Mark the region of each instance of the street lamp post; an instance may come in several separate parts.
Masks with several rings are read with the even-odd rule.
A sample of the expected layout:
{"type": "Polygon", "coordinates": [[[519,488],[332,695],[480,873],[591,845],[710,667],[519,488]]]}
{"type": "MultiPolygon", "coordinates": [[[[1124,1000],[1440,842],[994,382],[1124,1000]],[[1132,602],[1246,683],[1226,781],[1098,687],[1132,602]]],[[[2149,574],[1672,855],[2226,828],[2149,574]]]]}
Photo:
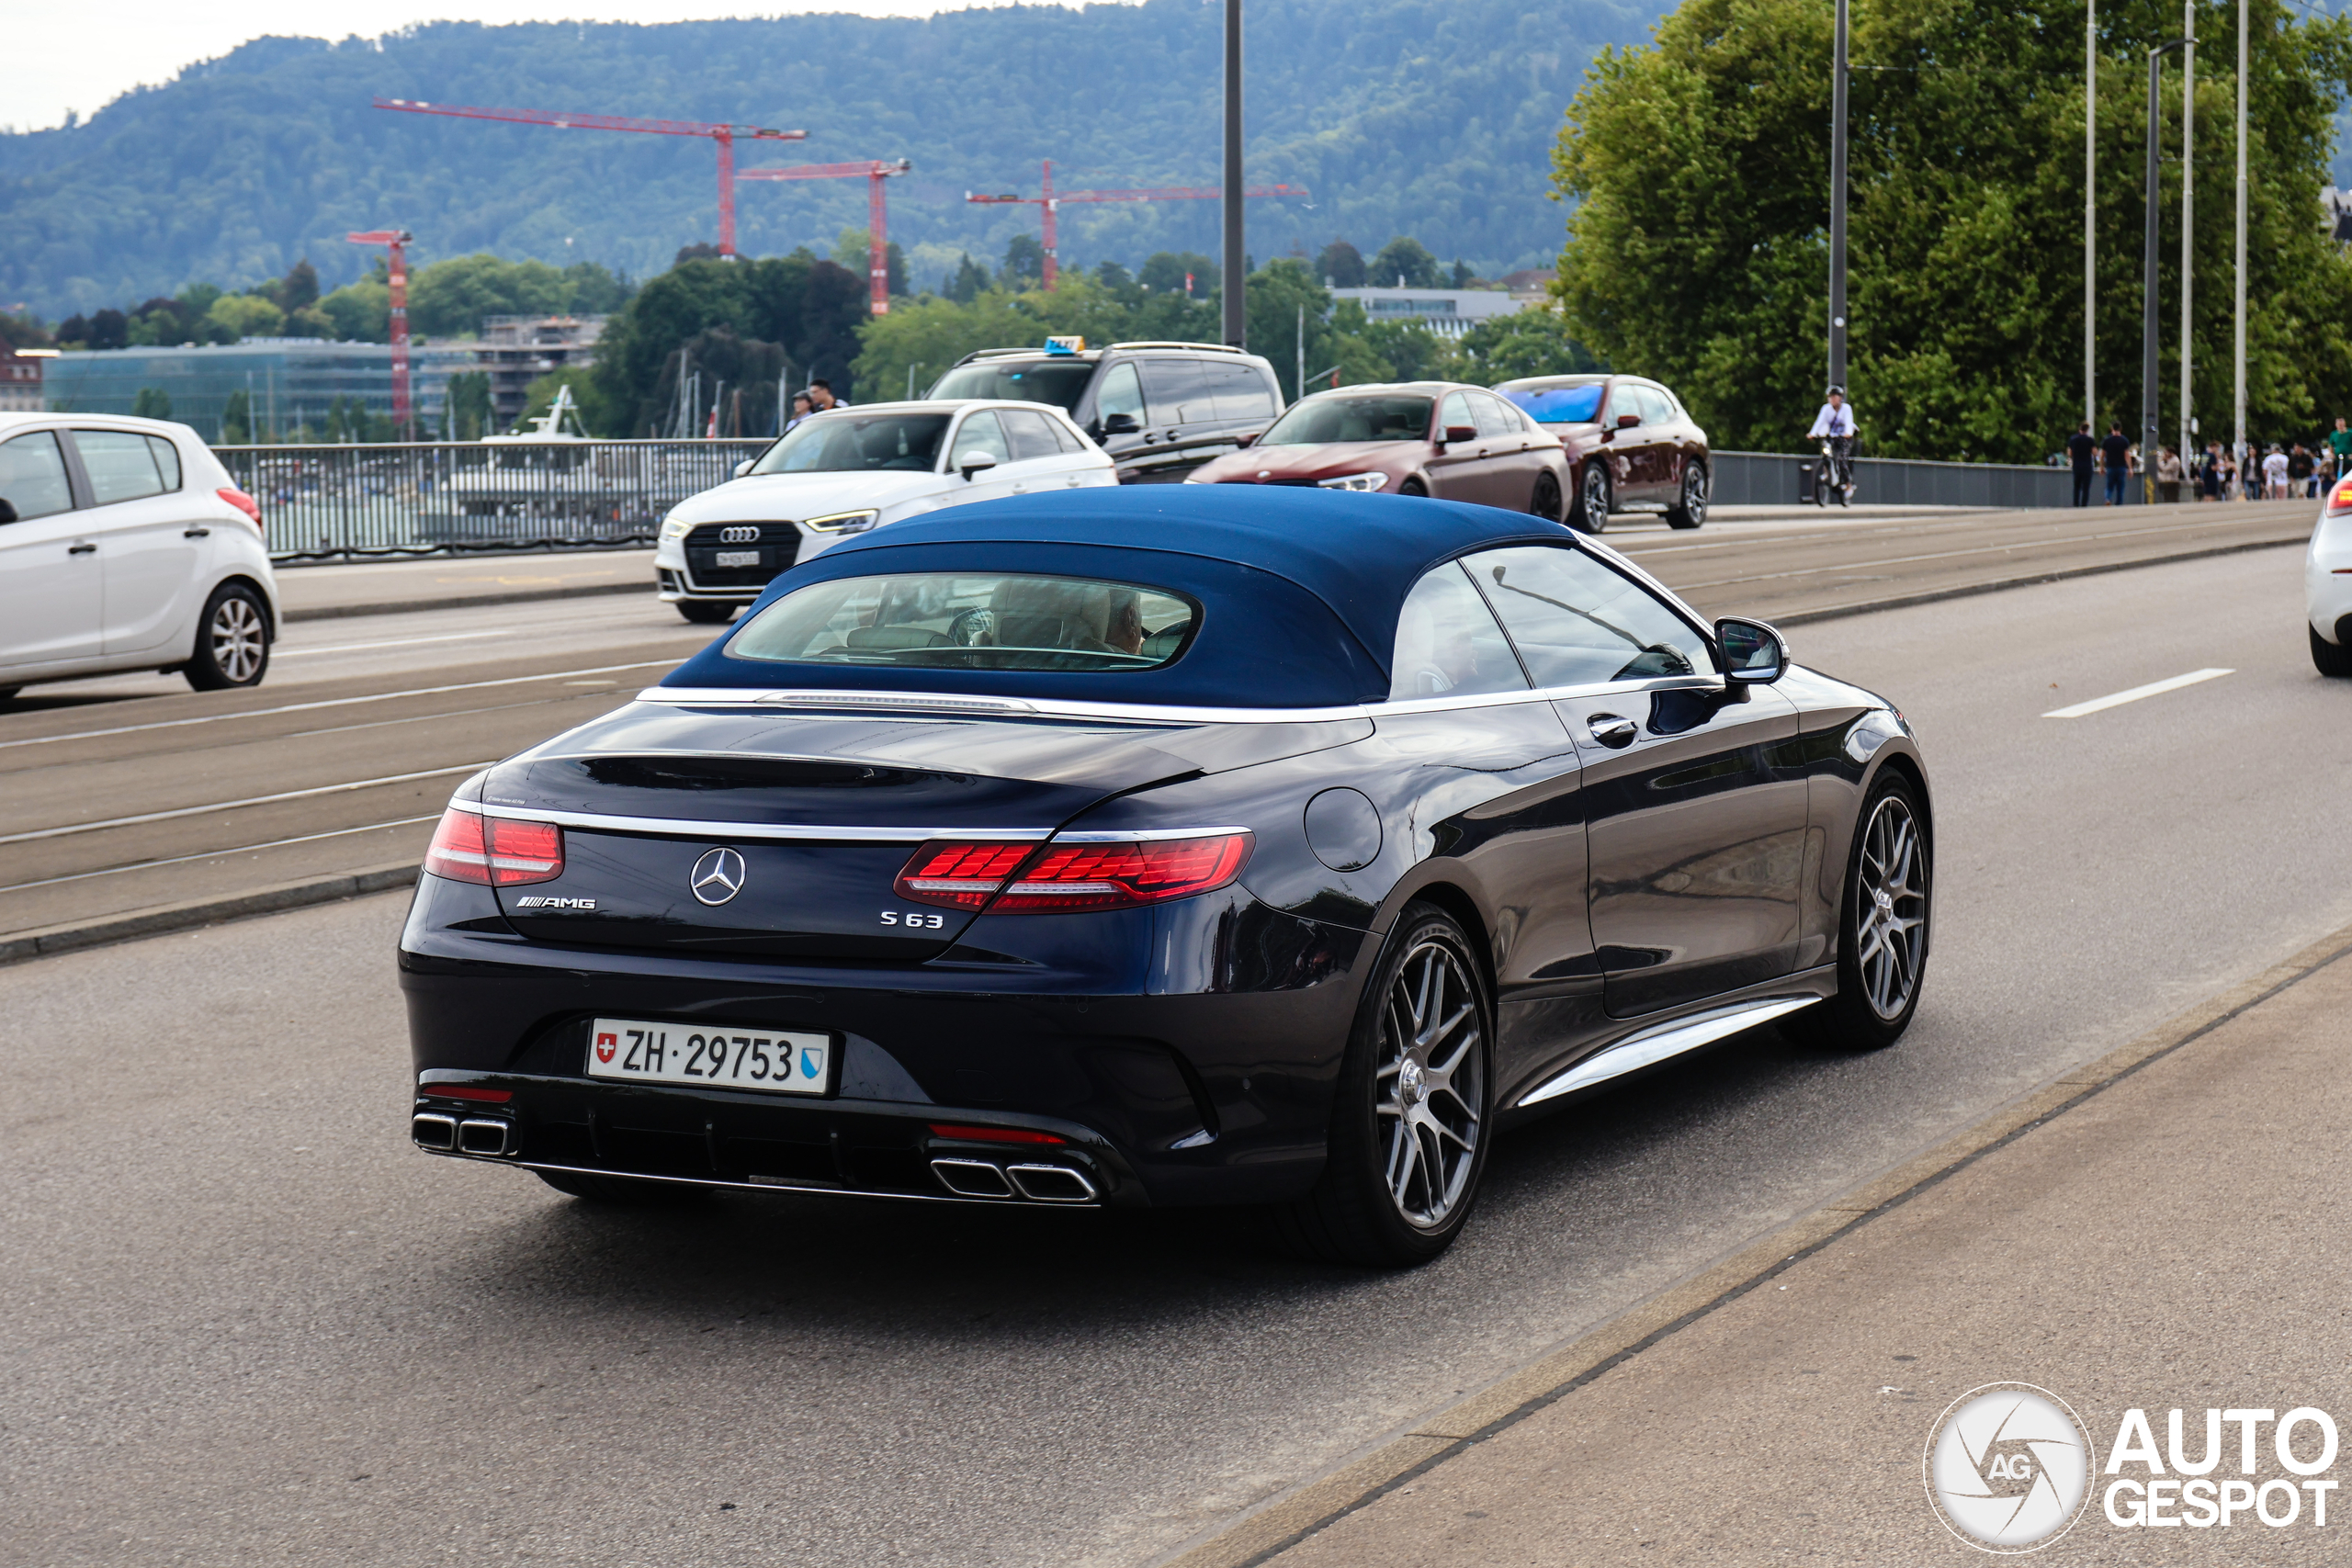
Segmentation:
{"type": "Polygon", "coordinates": [[[1830,267],[1828,301],[1827,378],[1829,384],[1843,386],[1847,376],[1847,337],[1848,113],[1849,0],[1837,0],[1835,15],[1830,222],[1830,267]]]}
{"type": "Polygon", "coordinates": [[[2234,333],[2233,419],[2233,457],[2241,466],[2241,479],[2248,454],[2246,409],[2247,311],[2246,299],[2248,152],[2248,0],[2239,0],[2238,56],[2236,110],[2235,222],[2233,296],[2234,333]]]}
{"type": "Polygon", "coordinates": [[[2179,285],[2180,331],[2178,451],[2185,465],[2193,448],[2192,367],[2193,353],[2192,313],[2194,272],[2193,185],[2194,107],[2196,0],[2184,0],[2184,51],[2182,172],[2179,285]]]}
{"type": "Polygon", "coordinates": [[[2145,175],[2143,267],[2143,328],[2140,445],[2144,502],[2154,502],[2153,467],[2158,433],[2158,330],[2157,290],[2159,149],[2159,93],[2161,57],[2187,46],[2188,39],[2178,38],[2149,50],[2145,175]]]}
{"type": "Polygon", "coordinates": [[[2086,426],[2096,431],[2098,413],[2096,389],[2096,158],[2097,119],[2096,66],[2098,39],[2095,0],[2087,0],[2085,95],[2086,115],[2084,203],[2085,320],[2084,324],[2084,417],[2086,426]]]}
{"type": "Polygon", "coordinates": [[[1225,343],[1238,348],[1246,346],[1246,254],[1243,227],[1242,81],[1241,0],[1225,0],[1224,28],[1225,96],[1223,206],[1223,265],[1222,322],[1225,343]]]}

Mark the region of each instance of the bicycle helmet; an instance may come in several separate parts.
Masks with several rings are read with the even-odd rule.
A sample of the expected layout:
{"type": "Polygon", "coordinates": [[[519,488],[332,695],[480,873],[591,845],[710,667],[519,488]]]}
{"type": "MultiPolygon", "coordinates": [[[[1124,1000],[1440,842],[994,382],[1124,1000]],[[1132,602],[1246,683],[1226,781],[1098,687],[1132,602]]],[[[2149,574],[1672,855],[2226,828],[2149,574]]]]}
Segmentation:
{"type": "Polygon", "coordinates": [[[1826,389],[1826,396],[1845,396],[1845,390],[1842,385],[1833,384],[1826,389]]]}

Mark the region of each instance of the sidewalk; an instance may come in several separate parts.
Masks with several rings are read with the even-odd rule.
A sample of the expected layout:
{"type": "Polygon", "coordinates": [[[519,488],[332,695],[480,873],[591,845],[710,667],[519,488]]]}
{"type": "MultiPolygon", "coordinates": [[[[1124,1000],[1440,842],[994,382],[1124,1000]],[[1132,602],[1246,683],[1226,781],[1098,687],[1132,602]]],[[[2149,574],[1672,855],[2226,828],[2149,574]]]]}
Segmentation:
{"type": "MultiPolygon", "coordinates": [[[[1786,1267],[1761,1254],[1742,1292],[1717,1291],[1610,1355],[1605,1327],[1586,1341],[1600,1352],[1564,1393],[1439,1415],[1394,1445],[1425,1442],[1427,1467],[1287,1547],[1235,1559],[1294,1568],[1380,1568],[1442,1562],[1543,1564],[1830,1562],[1849,1565],[1983,1561],[1937,1520],[1922,1490],[1922,1450],[1934,1422],[1957,1395],[1988,1382],[2026,1382],[2060,1394],[2081,1418],[2103,1471],[2126,1408],[2146,1409],[2161,1447],[2169,1409],[2185,1410],[2189,1454],[2202,1450],[2206,1408],[2328,1410],[2346,1429],[2346,1452],[2324,1475],[2352,1481],[2352,1255],[2341,1244],[2352,1219],[2345,1133],[2352,1100],[2343,1021],[2352,1006],[2351,931],[2239,992],[2252,1005],[2175,1049],[2062,1111],[2090,1084],[2055,1085],[2008,1140],[1922,1188],[1917,1166],[1878,1188],[1785,1235],[1786,1267]]],[[[2352,1535],[2352,1498],[2275,1529],[2241,1511],[2230,1529],[2119,1529],[2101,1508],[2109,1476],[2097,1472],[2074,1529],[2036,1553],[2037,1563],[2295,1563],[2346,1560],[2335,1526],[2352,1535]]],[[[2253,1485],[2285,1478],[2263,1429],[2253,1485]]],[[[2229,1427],[2215,1483],[2241,1476],[2236,1427],[2229,1427]]]]}
{"type": "Polygon", "coordinates": [[[654,590],[653,552],[643,547],[622,550],[457,557],[278,567],[276,577],[286,620],[292,622],[654,590]]]}

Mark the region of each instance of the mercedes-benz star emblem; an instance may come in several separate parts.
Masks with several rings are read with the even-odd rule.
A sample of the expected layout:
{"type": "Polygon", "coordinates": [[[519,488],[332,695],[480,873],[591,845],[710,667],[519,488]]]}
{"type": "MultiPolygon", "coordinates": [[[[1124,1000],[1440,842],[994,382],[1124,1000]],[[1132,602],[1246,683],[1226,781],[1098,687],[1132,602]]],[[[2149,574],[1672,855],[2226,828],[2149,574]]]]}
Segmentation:
{"type": "Polygon", "coordinates": [[[729,848],[715,848],[705,852],[694,864],[688,886],[697,900],[708,906],[724,905],[740,892],[745,879],[746,866],[741,853],[729,848]]]}

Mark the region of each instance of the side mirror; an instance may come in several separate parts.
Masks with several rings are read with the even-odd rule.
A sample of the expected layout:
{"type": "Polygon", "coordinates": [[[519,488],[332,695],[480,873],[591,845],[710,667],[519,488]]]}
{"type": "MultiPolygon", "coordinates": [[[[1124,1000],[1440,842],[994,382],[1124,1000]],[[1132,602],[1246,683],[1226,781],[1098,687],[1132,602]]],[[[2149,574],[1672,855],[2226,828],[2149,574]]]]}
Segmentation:
{"type": "Polygon", "coordinates": [[[11,502],[4,497],[0,497],[0,525],[11,524],[19,520],[18,514],[11,502]]]}
{"type": "Polygon", "coordinates": [[[1476,425],[1449,425],[1444,427],[1443,441],[1448,444],[1473,441],[1476,439],[1478,434],[1476,425]]]}
{"type": "Polygon", "coordinates": [[[1236,438],[1237,447],[1246,448],[1254,445],[1261,433],[1249,433],[1236,438]]]}
{"type": "Polygon", "coordinates": [[[1725,618],[1715,622],[1715,637],[1724,662],[1726,681],[1736,685],[1769,684],[1781,679],[1790,662],[1786,645],[1777,629],[1764,622],[1737,618],[1725,618]]]}
{"type": "Polygon", "coordinates": [[[1133,434],[1140,432],[1141,426],[1135,415],[1124,412],[1113,412],[1103,416],[1101,422],[1102,433],[1107,435],[1133,434]]]}
{"type": "Polygon", "coordinates": [[[974,480],[979,474],[994,468],[1000,460],[992,455],[983,452],[977,452],[968,456],[960,463],[958,470],[965,480],[968,482],[974,480]]]}
{"type": "Polygon", "coordinates": [[[732,471],[733,478],[740,479],[745,477],[750,473],[753,466],[753,459],[744,459],[735,465],[732,471]]]}
{"type": "Polygon", "coordinates": [[[1621,429],[1637,426],[1641,422],[1641,418],[1637,413],[1620,413],[1615,420],[1616,427],[1621,429]]]}

